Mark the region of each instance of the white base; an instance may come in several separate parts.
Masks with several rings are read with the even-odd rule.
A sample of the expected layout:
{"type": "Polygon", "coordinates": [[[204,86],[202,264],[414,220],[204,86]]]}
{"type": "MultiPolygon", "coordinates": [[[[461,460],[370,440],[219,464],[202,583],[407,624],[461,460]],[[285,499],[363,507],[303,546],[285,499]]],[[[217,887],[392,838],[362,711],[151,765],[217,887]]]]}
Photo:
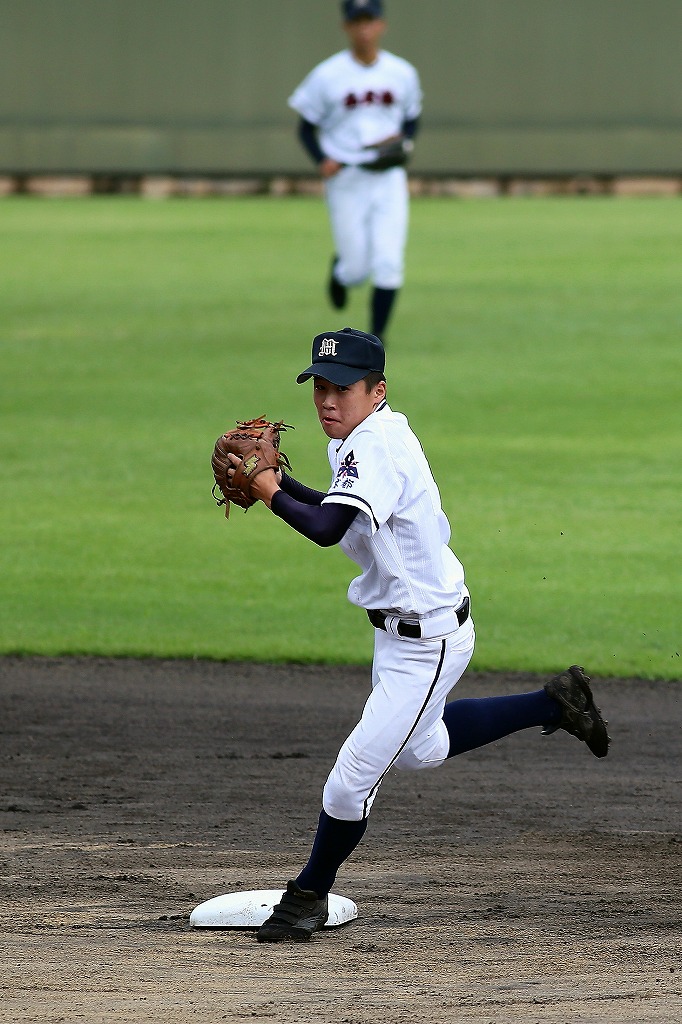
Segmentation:
{"type": "MultiPolygon", "coordinates": [[[[258,928],[271,914],[275,905],[279,902],[283,893],[283,889],[271,889],[228,893],[213,898],[200,904],[192,911],[189,921],[190,925],[197,928],[258,928]]],[[[329,917],[325,927],[335,927],[353,920],[358,917],[358,909],[354,901],[330,892],[328,900],[329,917]]]]}

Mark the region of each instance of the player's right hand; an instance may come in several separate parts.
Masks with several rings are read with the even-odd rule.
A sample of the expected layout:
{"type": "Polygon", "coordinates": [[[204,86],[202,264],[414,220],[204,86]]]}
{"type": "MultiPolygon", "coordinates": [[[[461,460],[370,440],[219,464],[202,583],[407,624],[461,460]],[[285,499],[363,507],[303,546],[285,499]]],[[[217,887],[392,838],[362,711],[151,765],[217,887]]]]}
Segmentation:
{"type": "Polygon", "coordinates": [[[323,159],[319,166],[321,176],[326,179],[334,176],[341,170],[344,165],[335,160],[328,158],[323,159]]]}

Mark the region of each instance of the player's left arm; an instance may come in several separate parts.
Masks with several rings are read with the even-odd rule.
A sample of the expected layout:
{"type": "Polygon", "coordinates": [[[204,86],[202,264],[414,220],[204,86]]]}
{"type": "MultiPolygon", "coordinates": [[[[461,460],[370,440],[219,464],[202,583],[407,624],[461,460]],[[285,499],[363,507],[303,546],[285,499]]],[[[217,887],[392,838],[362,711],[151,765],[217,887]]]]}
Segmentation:
{"type": "Polygon", "coordinates": [[[294,498],[284,490],[278,489],[272,496],[270,503],[271,511],[298,532],[319,546],[326,547],[338,544],[355,518],[359,509],[350,505],[335,503],[329,503],[317,505],[309,505],[294,498]]]}
{"type": "Polygon", "coordinates": [[[404,98],[402,130],[404,137],[413,141],[419,129],[422,109],[422,92],[420,80],[416,69],[412,68],[409,85],[407,92],[404,98]]]}
{"type": "Polygon", "coordinates": [[[267,473],[262,480],[253,480],[256,486],[251,488],[253,495],[270,507],[274,494],[280,489],[299,503],[310,506],[320,506],[327,493],[307,486],[279,468],[274,477],[267,473]]]}
{"type": "Polygon", "coordinates": [[[415,138],[420,126],[420,117],[413,117],[415,118],[410,118],[403,121],[401,130],[404,137],[411,140],[415,138]]]}
{"type": "Polygon", "coordinates": [[[308,486],[297,480],[288,473],[282,471],[280,485],[282,490],[298,501],[308,505],[321,505],[323,500],[326,496],[326,492],[315,489],[308,486]]]}
{"type": "MultiPolygon", "coordinates": [[[[275,473],[265,472],[254,478],[251,487],[251,495],[265,504],[270,510],[298,532],[320,546],[327,547],[339,543],[358,512],[356,507],[334,503],[322,504],[325,493],[312,489],[279,471],[275,473]]],[[[239,461],[235,456],[228,456],[235,467],[239,461]]]]}

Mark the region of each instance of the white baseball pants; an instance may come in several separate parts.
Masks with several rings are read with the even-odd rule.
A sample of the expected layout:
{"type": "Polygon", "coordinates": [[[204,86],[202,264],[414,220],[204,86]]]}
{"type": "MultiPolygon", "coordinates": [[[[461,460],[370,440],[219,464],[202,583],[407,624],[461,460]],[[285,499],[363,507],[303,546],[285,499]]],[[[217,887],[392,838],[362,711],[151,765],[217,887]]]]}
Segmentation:
{"type": "Polygon", "coordinates": [[[325,182],[325,192],[337,260],[335,271],[336,280],[347,286],[359,285],[371,277],[374,286],[383,289],[397,289],[402,286],[404,275],[404,254],[407,238],[409,211],[409,196],[406,170],[401,166],[381,172],[370,172],[354,166],[347,166],[325,182]]]}
{"type": "Polygon", "coordinates": [[[361,820],[368,815],[380,785],[390,769],[415,770],[440,766],[448,756],[449,738],[442,716],[448,693],[462,676],[473,654],[475,639],[473,622],[470,616],[463,625],[445,637],[416,641],[376,629],[371,693],[367,701],[360,721],[343,745],[323,790],[323,808],[330,816],[343,820],[361,820]]]}

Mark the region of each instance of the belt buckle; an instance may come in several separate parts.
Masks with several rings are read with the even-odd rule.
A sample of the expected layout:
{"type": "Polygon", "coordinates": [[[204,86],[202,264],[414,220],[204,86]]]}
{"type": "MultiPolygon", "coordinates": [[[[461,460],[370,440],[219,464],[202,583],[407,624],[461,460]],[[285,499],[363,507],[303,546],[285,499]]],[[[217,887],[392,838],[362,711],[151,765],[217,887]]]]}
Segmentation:
{"type": "Polygon", "coordinates": [[[420,623],[411,623],[405,620],[399,619],[397,623],[396,630],[400,636],[412,639],[421,639],[422,633],[420,623]]]}

